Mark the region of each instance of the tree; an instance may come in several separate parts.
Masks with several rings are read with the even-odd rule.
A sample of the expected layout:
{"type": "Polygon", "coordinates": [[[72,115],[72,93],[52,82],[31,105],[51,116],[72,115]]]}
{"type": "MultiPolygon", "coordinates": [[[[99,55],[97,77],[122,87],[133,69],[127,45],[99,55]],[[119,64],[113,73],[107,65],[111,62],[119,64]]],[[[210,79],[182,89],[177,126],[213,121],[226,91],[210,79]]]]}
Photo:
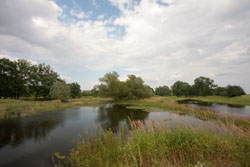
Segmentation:
{"type": "Polygon", "coordinates": [[[30,79],[29,82],[30,82],[29,86],[31,90],[35,92],[35,94],[36,100],[39,96],[43,96],[46,99],[48,96],[50,92],[50,87],[59,79],[57,73],[53,71],[49,65],[41,64],[37,65],[35,65],[31,67],[30,79]]]}
{"type": "Polygon", "coordinates": [[[155,89],[155,94],[159,96],[170,96],[171,95],[171,91],[168,86],[160,86],[155,89]]]}
{"type": "Polygon", "coordinates": [[[81,96],[81,89],[79,84],[77,83],[73,83],[69,84],[71,92],[71,97],[74,98],[80,98],[81,96]]]}
{"type": "Polygon", "coordinates": [[[191,96],[192,87],[187,83],[186,82],[178,81],[174,83],[172,87],[172,91],[173,95],[178,96],[191,96]]]}
{"type": "Polygon", "coordinates": [[[244,90],[239,86],[234,85],[236,86],[234,86],[228,85],[226,89],[227,89],[227,95],[228,97],[232,97],[244,95],[246,94],[244,90]]]}
{"type": "Polygon", "coordinates": [[[223,87],[216,87],[213,92],[215,92],[213,94],[217,96],[227,96],[227,88],[223,87]]]}
{"type": "Polygon", "coordinates": [[[118,78],[119,76],[117,72],[113,71],[113,72],[105,74],[106,75],[98,80],[102,83],[97,87],[99,88],[99,92],[101,96],[105,96],[116,97],[118,93],[118,88],[119,82],[120,82],[118,78]]]}
{"type": "Polygon", "coordinates": [[[50,94],[52,98],[59,99],[63,102],[67,102],[70,97],[70,86],[65,83],[65,81],[56,81],[51,87],[50,94]]]}
{"type": "Polygon", "coordinates": [[[214,86],[214,80],[210,79],[211,78],[203,77],[202,76],[200,77],[195,79],[194,82],[193,89],[194,95],[203,96],[208,96],[213,94],[213,88],[217,87],[216,86],[215,84],[214,86]]]}
{"type": "Polygon", "coordinates": [[[128,93],[129,91],[128,98],[130,99],[143,98],[147,98],[152,96],[152,92],[150,88],[146,85],[144,85],[144,82],[141,77],[137,77],[134,75],[128,75],[128,79],[126,81],[126,85],[128,88],[128,93]]]}
{"type": "Polygon", "coordinates": [[[94,91],[99,93],[100,96],[104,96],[113,97],[115,101],[116,100],[127,99],[146,98],[152,96],[152,91],[149,86],[145,85],[144,86],[144,81],[139,77],[134,76],[136,75],[128,75],[128,80],[127,78],[126,82],[122,82],[117,78],[119,77],[118,73],[114,72],[111,73],[107,73],[104,77],[99,79],[101,83],[101,84],[95,87],[94,91]]]}

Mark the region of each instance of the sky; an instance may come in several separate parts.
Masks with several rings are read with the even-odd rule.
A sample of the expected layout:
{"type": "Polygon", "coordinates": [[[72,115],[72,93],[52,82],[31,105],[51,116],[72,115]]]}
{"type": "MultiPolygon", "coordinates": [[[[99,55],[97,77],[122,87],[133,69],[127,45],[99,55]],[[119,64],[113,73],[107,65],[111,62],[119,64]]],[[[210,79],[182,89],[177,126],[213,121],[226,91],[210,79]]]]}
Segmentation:
{"type": "Polygon", "coordinates": [[[120,80],[126,80],[127,74],[134,74],[143,78],[146,84],[154,88],[163,85],[170,85],[179,80],[193,84],[194,79],[200,76],[205,76],[211,78],[220,86],[225,86],[229,84],[242,86],[246,92],[250,94],[250,0],[245,0],[116,0],[0,0],[0,58],[6,57],[12,60],[21,59],[29,60],[33,63],[47,63],[64,79],[68,82],[78,82],[83,90],[90,90],[106,72],[117,71],[120,75],[120,80]]]}

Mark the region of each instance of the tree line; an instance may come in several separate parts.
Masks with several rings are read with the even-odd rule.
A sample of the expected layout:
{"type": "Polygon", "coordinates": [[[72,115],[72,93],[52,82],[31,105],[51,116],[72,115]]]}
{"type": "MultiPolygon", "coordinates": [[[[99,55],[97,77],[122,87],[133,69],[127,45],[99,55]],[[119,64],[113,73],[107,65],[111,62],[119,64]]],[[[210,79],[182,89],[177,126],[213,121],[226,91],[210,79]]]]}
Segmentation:
{"type": "Polygon", "coordinates": [[[195,96],[209,96],[213,95],[218,96],[225,96],[232,97],[236,96],[245,95],[245,91],[239,86],[234,85],[234,86],[229,85],[226,87],[220,87],[213,83],[215,81],[207,77],[202,76],[195,79],[193,85],[191,85],[186,82],[180,81],[176,81],[171,87],[165,86],[160,86],[154,89],[149,86],[144,84],[144,82],[141,78],[134,75],[128,75],[128,79],[124,82],[118,79],[119,76],[117,72],[106,73],[104,77],[103,77],[98,80],[102,83],[95,86],[91,91],[89,95],[100,96],[105,96],[112,97],[116,100],[127,99],[134,99],[145,98],[150,97],[154,95],[163,96],[184,96],[188,97],[195,96]]]}
{"type": "Polygon", "coordinates": [[[12,61],[6,58],[2,58],[0,61],[0,98],[14,98],[34,96],[37,100],[39,97],[43,97],[45,99],[58,98],[64,101],[68,98],[76,98],[81,96],[81,92],[80,85],[76,83],[67,84],[64,80],[60,79],[59,76],[50,66],[43,63],[41,64],[33,64],[29,61],[21,59],[16,60],[12,61]],[[63,95],[67,98],[62,98],[61,92],[65,91],[63,95]]]}
{"type": "Polygon", "coordinates": [[[155,90],[155,94],[161,96],[168,96],[172,95],[177,96],[209,96],[213,95],[218,96],[224,96],[233,97],[237,96],[244,95],[246,94],[244,90],[239,86],[233,85],[235,86],[229,85],[225,87],[219,87],[218,85],[214,84],[214,80],[207,77],[200,76],[194,80],[194,84],[192,85],[191,85],[186,82],[180,81],[176,81],[171,87],[171,91],[168,86],[161,86],[156,88],[155,90]]]}

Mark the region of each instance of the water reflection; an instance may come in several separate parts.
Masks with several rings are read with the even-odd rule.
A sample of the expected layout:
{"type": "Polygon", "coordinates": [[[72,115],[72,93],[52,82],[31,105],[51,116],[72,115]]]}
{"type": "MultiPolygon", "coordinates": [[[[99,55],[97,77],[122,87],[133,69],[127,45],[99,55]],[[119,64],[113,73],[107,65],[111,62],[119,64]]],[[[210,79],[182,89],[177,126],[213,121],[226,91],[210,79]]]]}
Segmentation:
{"type": "Polygon", "coordinates": [[[186,123],[193,126],[205,126],[203,127],[213,126],[211,122],[199,120],[199,119],[192,116],[183,115],[183,116],[159,110],[154,110],[154,112],[147,112],[137,109],[128,109],[124,106],[114,105],[109,105],[102,107],[84,107],[76,109],[71,109],[55,112],[45,112],[31,117],[25,118],[0,119],[0,166],[13,167],[13,166],[38,167],[44,167],[53,166],[51,159],[51,156],[56,152],[60,152],[64,154],[67,154],[73,146],[73,140],[77,140],[84,131],[94,132],[95,128],[94,125],[97,126],[101,125],[105,129],[111,128],[115,130],[119,128],[120,125],[128,125],[128,117],[132,120],[153,120],[157,121],[164,120],[167,126],[180,126],[186,123]]]}
{"type": "Polygon", "coordinates": [[[45,113],[31,117],[27,118],[2,119],[0,119],[0,148],[6,145],[10,145],[13,147],[15,147],[22,143],[26,140],[32,137],[35,141],[38,140],[45,138],[48,133],[53,129],[60,124],[62,124],[64,120],[64,113],[53,112],[49,114],[45,114],[45,113]]]}
{"type": "Polygon", "coordinates": [[[250,117],[250,106],[233,105],[231,104],[223,104],[208,102],[201,101],[199,100],[186,99],[184,100],[179,100],[178,103],[181,104],[186,104],[192,107],[197,108],[212,109],[212,110],[220,112],[224,114],[230,114],[239,115],[247,117],[250,117]]]}
{"type": "Polygon", "coordinates": [[[125,107],[127,106],[117,105],[107,105],[107,106],[99,108],[98,113],[98,115],[96,121],[98,123],[105,129],[112,129],[115,131],[118,129],[120,124],[124,124],[128,125],[129,123],[128,118],[130,118],[132,120],[144,120],[148,118],[148,112],[145,112],[141,110],[136,109],[130,110],[125,107]]]}

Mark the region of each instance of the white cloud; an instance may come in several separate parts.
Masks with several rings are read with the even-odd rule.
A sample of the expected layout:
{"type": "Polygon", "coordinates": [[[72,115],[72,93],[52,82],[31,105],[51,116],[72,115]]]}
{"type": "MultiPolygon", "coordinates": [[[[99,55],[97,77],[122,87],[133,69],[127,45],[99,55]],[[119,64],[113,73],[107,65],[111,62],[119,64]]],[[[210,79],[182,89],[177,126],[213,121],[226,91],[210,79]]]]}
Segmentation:
{"type": "MultiPolygon", "coordinates": [[[[71,22],[66,25],[57,18],[63,16],[63,8],[61,8],[52,1],[44,0],[36,0],[32,1],[24,0],[12,0],[14,1],[2,0],[0,8],[0,53],[10,53],[16,57],[37,60],[44,60],[56,68],[59,72],[63,73],[70,70],[85,71],[104,71],[111,70],[118,67],[128,73],[132,72],[144,78],[148,84],[154,87],[161,85],[173,85],[174,79],[178,79],[192,83],[195,78],[202,75],[212,77],[220,85],[235,84],[241,85],[250,93],[250,87],[249,82],[250,64],[250,0],[244,0],[234,1],[230,0],[163,0],[160,2],[172,4],[168,6],[161,6],[157,0],[142,0],[139,4],[131,0],[110,0],[110,3],[120,9],[122,13],[121,16],[113,20],[106,20],[100,19],[95,21],[87,19],[87,14],[78,10],[72,10],[71,14],[79,18],[86,18],[85,20],[71,22]],[[108,33],[116,30],[106,25],[111,24],[125,27],[126,34],[119,40],[109,37],[108,33]]],[[[95,81],[91,80],[86,83],[87,87],[89,90],[95,81]]]]}

